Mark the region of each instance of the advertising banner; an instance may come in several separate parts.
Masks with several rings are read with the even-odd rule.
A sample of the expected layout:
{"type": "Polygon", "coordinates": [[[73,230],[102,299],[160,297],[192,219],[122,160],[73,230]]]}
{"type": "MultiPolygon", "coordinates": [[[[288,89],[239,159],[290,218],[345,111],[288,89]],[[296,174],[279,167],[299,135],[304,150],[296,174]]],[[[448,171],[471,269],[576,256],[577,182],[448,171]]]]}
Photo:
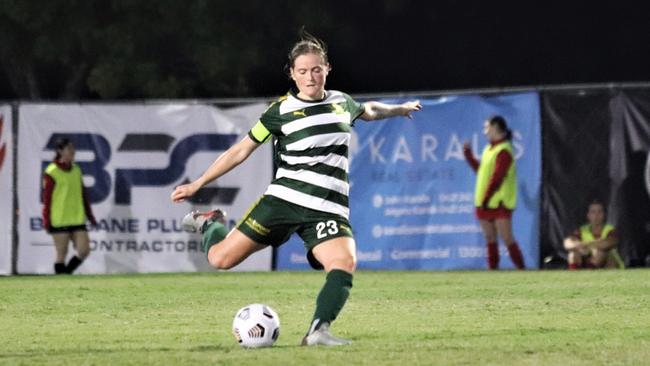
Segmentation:
{"type": "Polygon", "coordinates": [[[12,246],[13,208],[13,143],[12,118],[11,107],[7,105],[0,105],[0,224],[0,255],[0,275],[11,274],[12,256],[12,246]]]}
{"type": "MultiPolygon", "coordinates": [[[[181,218],[191,210],[225,209],[232,226],[264,190],[271,178],[272,170],[270,144],[263,145],[245,162],[227,175],[199,191],[191,200],[178,204],[171,203],[170,195],[175,186],[198,178],[220,154],[244,136],[267,106],[262,104],[222,110],[211,105],[171,103],[144,105],[81,104],[22,104],[19,111],[18,194],[20,209],[18,258],[17,269],[18,273],[52,273],[55,254],[52,237],[42,228],[41,188],[44,169],[55,157],[54,144],[59,137],[71,138],[76,150],[75,161],[82,170],[84,182],[98,226],[89,228],[91,254],[79,269],[80,273],[162,272],[210,270],[205,254],[199,251],[200,235],[182,232],[181,218]]],[[[271,250],[267,249],[252,256],[236,268],[240,270],[271,270],[271,250]]],[[[69,257],[75,252],[70,248],[69,257]]]]}
{"type": "MultiPolygon", "coordinates": [[[[414,114],[414,119],[396,118],[368,123],[360,120],[356,122],[351,146],[350,197],[351,221],[357,245],[358,267],[368,269],[440,270],[459,269],[486,269],[486,251],[482,232],[474,213],[474,191],[476,176],[464,159],[463,142],[469,142],[477,159],[488,142],[483,135],[483,123],[489,116],[498,115],[504,116],[514,133],[513,142],[518,181],[518,202],[513,218],[513,229],[528,268],[537,268],[539,260],[538,226],[541,165],[539,99],[537,92],[493,96],[466,95],[421,99],[423,110],[414,114]]],[[[278,269],[293,269],[308,268],[302,243],[295,237],[278,251],[276,261],[278,269]]],[[[500,268],[514,268],[502,242],[500,268]]],[[[387,103],[401,103],[407,99],[380,100],[387,103]]]]}

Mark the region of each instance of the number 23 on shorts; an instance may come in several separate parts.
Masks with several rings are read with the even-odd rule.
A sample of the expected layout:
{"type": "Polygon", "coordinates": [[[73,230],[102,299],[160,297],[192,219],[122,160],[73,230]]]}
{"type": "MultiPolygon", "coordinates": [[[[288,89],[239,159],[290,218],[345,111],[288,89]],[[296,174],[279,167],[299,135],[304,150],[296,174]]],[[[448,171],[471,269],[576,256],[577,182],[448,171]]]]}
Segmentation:
{"type": "Polygon", "coordinates": [[[339,228],[336,221],[332,220],[327,220],[329,221],[322,221],[317,223],[316,226],[317,238],[320,239],[327,237],[329,235],[334,235],[338,233],[339,232],[339,228]]]}

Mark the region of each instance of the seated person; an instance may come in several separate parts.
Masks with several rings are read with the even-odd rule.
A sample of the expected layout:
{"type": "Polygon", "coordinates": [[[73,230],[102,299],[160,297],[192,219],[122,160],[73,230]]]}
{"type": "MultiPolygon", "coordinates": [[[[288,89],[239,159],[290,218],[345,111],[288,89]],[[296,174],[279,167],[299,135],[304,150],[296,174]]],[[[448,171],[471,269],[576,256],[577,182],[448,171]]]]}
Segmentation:
{"type": "Polygon", "coordinates": [[[570,236],[564,240],[564,247],[568,252],[568,269],[591,268],[624,268],[624,264],[616,248],[618,241],[618,237],[614,226],[605,222],[605,206],[599,201],[593,201],[588,208],[587,217],[588,223],[582,226],[578,229],[570,236]]]}

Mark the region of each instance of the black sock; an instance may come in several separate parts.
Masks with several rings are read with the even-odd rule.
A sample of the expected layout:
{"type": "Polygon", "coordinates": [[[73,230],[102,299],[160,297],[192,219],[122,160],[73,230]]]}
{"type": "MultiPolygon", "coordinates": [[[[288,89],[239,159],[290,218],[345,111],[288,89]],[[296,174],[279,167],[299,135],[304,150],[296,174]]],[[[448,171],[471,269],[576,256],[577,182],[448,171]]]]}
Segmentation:
{"type": "Polygon", "coordinates": [[[65,269],[67,273],[71,274],[82,264],[83,260],[76,256],[73,256],[68,263],[65,269]]]}
{"type": "Polygon", "coordinates": [[[54,266],[54,270],[55,274],[63,274],[67,273],[65,263],[55,263],[54,266]]]}
{"type": "Polygon", "coordinates": [[[318,329],[324,323],[330,323],[335,320],[348,298],[350,290],[352,286],[352,274],[342,270],[335,269],[327,274],[326,281],[317,298],[317,304],[314,316],[312,322],[311,330],[318,329]]]}

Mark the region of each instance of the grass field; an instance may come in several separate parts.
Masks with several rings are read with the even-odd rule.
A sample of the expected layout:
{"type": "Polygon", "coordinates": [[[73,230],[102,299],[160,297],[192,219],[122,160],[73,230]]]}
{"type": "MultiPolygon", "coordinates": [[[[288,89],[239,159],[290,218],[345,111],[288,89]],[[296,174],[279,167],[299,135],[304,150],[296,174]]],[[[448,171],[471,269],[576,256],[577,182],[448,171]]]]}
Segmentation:
{"type": "Polygon", "coordinates": [[[431,272],[358,272],[351,297],[333,328],[335,334],[352,339],[352,346],[330,348],[298,346],[311,318],[316,295],[323,281],[323,273],[311,272],[171,274],[108,276],[36,276],[0,278],[0,364],[15,365],[200,365],[217,364],[240,365],[496,365],[650,365],[650,270],[629,270],[625,271],[431,272]],[[282,322],[280,338],[273,348],[249,350],[238,347],[231,333],[232,318],[239,307],[254,302],[266,303],[278,312],[282,322]]]}

